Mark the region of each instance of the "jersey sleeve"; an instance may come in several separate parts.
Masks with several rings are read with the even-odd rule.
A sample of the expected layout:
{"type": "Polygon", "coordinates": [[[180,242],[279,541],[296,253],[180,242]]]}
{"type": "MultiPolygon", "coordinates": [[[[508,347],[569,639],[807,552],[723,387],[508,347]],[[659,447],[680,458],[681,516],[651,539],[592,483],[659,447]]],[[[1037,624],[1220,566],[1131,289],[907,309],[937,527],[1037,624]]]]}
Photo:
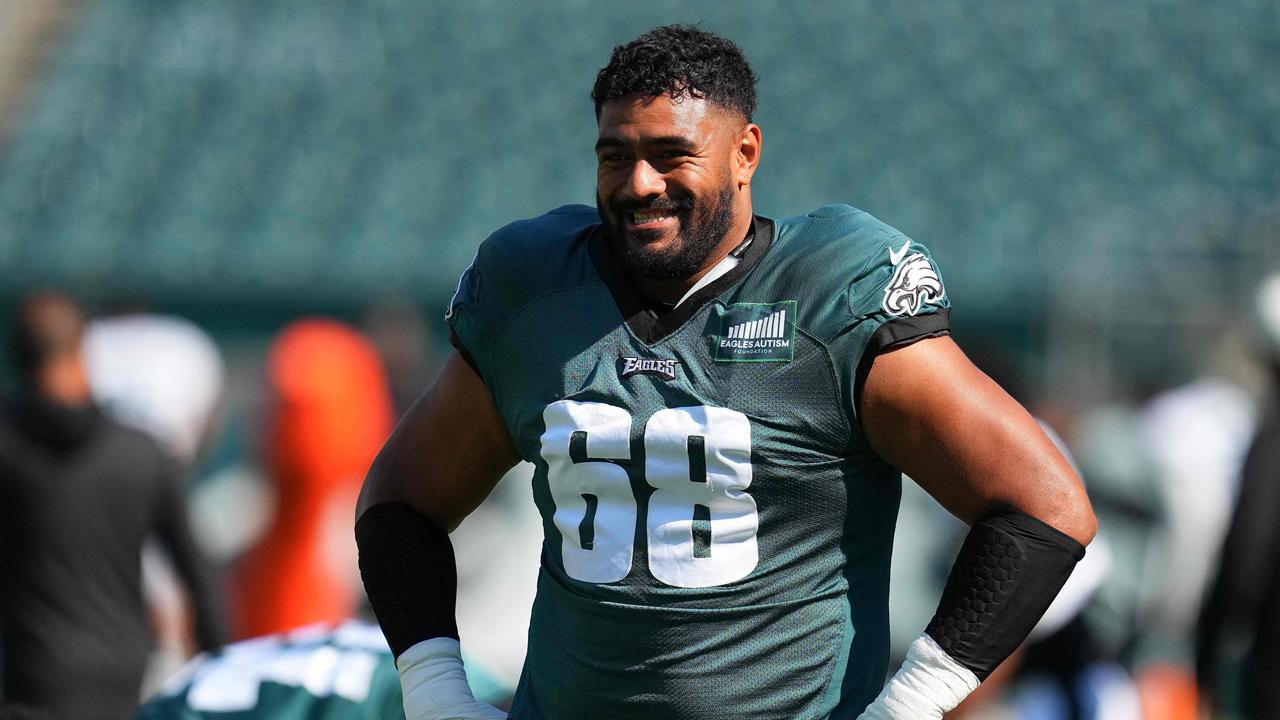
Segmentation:
{"type": "Polygon", "coordinates": [[[950,334],[950,304],[940,272],[928,248],[876,220],[870,231],[856,233],[858,259],[845,292],[847,321],[829,343],[846,390],[847,410],[855,421],[859,418],[862,389],[875,358],[881,353],[925,339],[950,334]]]}
{"type": "Polygon", "coordinates": [[[479,259],[479,251],[476,256],[460,276],[454,293],[446,309],[445,319],[448,326],[450,343],[457,349],[464,360],[483,378],[483,373],[477,363],[473,349],[482,344],[485,336],[483,322],[477,310],[476,305],[479,299],[480,273],[476,266],[479,259]]]}
{"type": "Polygon", "coordinates": [[[535,239],[539,228],[527,221],[502,227],[480,244],[472,261],[461,275],[445,313],[451,344],[493,391],[497,370],[493,365],[490,350],[494,337],[520,304],[524,287],[518,274],[512,270],[528,262],[519,241],[535,239]]]}
{"type": "Polygon", "coordinates": [[[537,217],[513,222],[497,230],[481,243],[472,261],[460,277],[445,313],[452,344],[493,391],[497,381],[498,367],[491,351],[495,338],[514,314],[529,301],[559,285],[574,282],[580,271],[570,259],[571,244],[568,240],[599,220],[595,208],[581,205],[566,205],[537,217]]]}

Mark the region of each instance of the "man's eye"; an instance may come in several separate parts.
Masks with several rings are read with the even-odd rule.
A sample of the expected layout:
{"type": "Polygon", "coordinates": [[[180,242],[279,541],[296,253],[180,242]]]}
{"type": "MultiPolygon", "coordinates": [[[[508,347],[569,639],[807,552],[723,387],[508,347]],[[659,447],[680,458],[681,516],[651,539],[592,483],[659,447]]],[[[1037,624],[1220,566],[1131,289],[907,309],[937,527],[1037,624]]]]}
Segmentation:
{"type": "Polygon", "coordinates": [[[660,158],[666,160],[672,160],[682,158],[688,155],[686,151],[673,149],[671,150],[667,150],[660,153],[660,158]]]}
{"type": "Polygon", "coordinates": [[[614,152],[610,153],[606,153],[599,156],[599,162],[609,164],[614,164],[622,162],[626,159],[624,153],[614,152]]]}

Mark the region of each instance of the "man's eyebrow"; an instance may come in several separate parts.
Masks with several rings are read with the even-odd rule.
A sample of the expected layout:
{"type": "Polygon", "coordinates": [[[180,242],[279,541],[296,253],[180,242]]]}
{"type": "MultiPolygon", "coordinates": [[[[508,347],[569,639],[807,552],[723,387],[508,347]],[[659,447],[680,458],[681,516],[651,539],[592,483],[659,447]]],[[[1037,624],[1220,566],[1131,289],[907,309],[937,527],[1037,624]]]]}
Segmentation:
{"type": "Polygon", "coordinates": [[[627,147],[631,144],[616,137],[602,137],[597,140],[595,147],[596,151],[597,151],[607,148],[623,148],[627,147]]]}
{"type": "Polygon", "coordinates": [[[665,135],[666,136],[643,137],[638,143],[612,136],[602,137],[597,140],[595,147],[597,151],[608,148],[626,148],[636,145],[652,145],[678,147],[685,149],[691,149],[695,147],[695,143],[687,137],[679,135],[665,135]]]}
{"type": "Polygon", "coordinates": [[[645,139],[646,144],[678,147],[688,149],[692,149],[695,145],[694,141],[684,136],[676,135],[669,135],[645,139]]]}

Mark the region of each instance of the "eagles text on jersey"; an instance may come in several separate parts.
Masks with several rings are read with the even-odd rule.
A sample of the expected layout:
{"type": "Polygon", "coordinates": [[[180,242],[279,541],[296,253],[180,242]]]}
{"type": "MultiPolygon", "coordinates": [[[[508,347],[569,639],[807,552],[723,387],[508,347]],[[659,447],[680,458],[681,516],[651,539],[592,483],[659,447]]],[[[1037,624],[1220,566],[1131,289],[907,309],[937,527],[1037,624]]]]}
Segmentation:
{"type": "Polygon", "coordinates": [[[889,557],[900,492],[900,474],[872,453],[859,427],[858,396],[872,356],[887,347],[947,333],[949,303],[928,250],[858,209],[834,204],[797,218],[754,220],[755,237],[738,265],[660,318],[650,313],[608,253],[594,207],[570,206],[507,226],[487,240],[460,281],[448,315],[453,337],[482,377],[521,455],[536,466],[532,492],[544,522],[543,566],[530,626],[529,653],[510,717],[518,719],[603,718],[853,718],[880,690],[886,672],[889,557]]]}

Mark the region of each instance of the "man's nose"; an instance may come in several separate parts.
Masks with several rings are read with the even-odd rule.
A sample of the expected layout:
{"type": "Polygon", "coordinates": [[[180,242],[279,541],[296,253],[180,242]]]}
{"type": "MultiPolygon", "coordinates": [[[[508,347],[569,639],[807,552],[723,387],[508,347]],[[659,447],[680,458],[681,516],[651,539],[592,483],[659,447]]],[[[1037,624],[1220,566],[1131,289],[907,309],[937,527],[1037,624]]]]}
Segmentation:
{"type": "Polygon", "coordinates": [[[638,199],[659,196],[665,192],[665,179],[662,173],[645,160],[637,160],[632,167],[628,181],[628,193],[638,199]]]}

